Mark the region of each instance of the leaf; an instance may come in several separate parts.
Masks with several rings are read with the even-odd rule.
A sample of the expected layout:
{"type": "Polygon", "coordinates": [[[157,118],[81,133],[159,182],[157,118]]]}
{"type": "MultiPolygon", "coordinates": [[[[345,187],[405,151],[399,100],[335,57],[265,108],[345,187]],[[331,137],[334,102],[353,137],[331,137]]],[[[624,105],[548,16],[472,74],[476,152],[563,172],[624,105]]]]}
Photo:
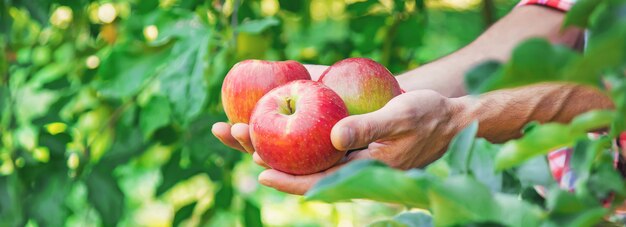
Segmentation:
{"type": "Polygon", "coordinates": [[[569,192],[561,190],[555,187],[548,192],[547,207],[550,211],[550,219],[552,224],[556,226],[590,226],[600,221],[607,212],[608,210],[600,206],[597,200],[590,198],[581,198],[569,192]]]}
{"type": "Polygon", "coordinates": [[[244,220],[243,219],[244,226],[249,227],[262,227],[263,225],[261,218],[261,212],[260,208],[251,201],[245,198],[244,203],[244,212],[243,216],[244,220]]]}
{"type": "Polygon", "coordinates": [[[184,124],[189,123],[189,121],[198,115],[204,106],[207,98],[207,85],[204,76],[205,71],[207,67],[208,49],[210,45],[210,33],[204,32],[207,34],[197,34],[184,40],[177,42],[173,50],[173,61],[177,64],[172,64],[165,68],[159,77],[163,94],[168,97],[173,106],[173,111],[175,119],[184,124]]]}
{"type": "Polygon", "coordinates": [[[503,174],[495,172],[495,157],[499,149],[499,146],[492,144],[485,139],[479,138],[481,139],[475,139],[474,145],[472,148],[471,154],[469,162],[469,169],[472,175],[479,181],[490,188],[493,191],[501,191],[503,184],[503,174]]]}
{"type": "Polygon", "coordinates": [[[165,98],[161,96],[153,96],[143,109],[142,109],[140,117],[140,127],[143,135],[146,140],[151,137],[154,132],[158,129],[170,123],[171,110],[169,105],[169,101],[165,98]]]}
{"type": "Polygon", "coordinates": [[[483,222],[493,220],[498,214],[498,204],[494,201],[488,188],[472,178],[465,176],[453,176],[440,183],[433,184],[432,189],[428,192],[435,225],[438,226],[444,226],[461,225],[474,222],[483,222]]]}
{"type": "Polygon", "coordinates": [[[0,177],[0,226],[18,226],[23,225],[25,221],[24,218],[23,205],[21,202],[23,198],[22,195],[23,189],[21,183],[16,174],[10,174],[12,175],[4,176],[0,177]]]}
{"type": "Polygon", "coordinates": [[[279,20],[273,17],[268,17],[263,19],[257,20],[249,20],[245,21],[242,23],[237,27],[237,31],[244,33],[253,34],[259,34],[272,27],[277,26],[281,23],[280,22],[279,20]]]}
{"type": "Polygon", "coordinates": [[[184,206],[177,211],[176,211],[172,225],[175,226],[180,226],[180,223],[185,220],[192,216],[194,210],[197,204],[197,201],[184,206]]]}
{"type": "Polygon", "coordinates": [[[489,86],[493,86],[489,84],[492,83],[490,79],[493,77],[499,77],[498,73],[502,73],[502,65],[500,62],[491,60],[481,63],[475,67],[468,71],[465,77],[465,85],[470,94],[479,94],[486,90],[489,86]]]}
{"type": "Polygon", "coordinates": [[[571,125],[566,125],[558,123],[549,123],[536,126],[528,132],[520,139],[509,141],[503,145],[496,157],[496,169],[499,170],[507,169],[520,164],[529,159],[539,155],[544,155],[555,149],[571,146],[579,139],[584,137],[588,131],[599,128],[603,126],[607,126],[611,121],[614,115],[609,111],[592,111],[587,113],[580,115],[573,119],[571,125]]]}
{"type": "Polygon", "coordinates": [[[67,172],[61,171],[56,171],[52,172],[49,172],[45,178],[42,177],[32,183],[37,186],[33,190],[28,192],[30,195],[26,197],[24,203],[28,217],[29,217],[37,221],[40,226],[62,226],[70,213],[66,206],[64,206],[64,200],[68,195],[70,188],[70,180],[67,175],[67,172]]]}
{"type": "Polygon", "coordinates": [[[432,216],[424,212],[418,212],[404,212],[396,216],[392,219],[388,220],[380,221],[367,225],[370,227],[426,227],[430,227],[434,226],[433,223],[432,216]]]}
{"type": "Polygon", "coordinates": [[[168,48],[155,48],[139,50],[132,48],[127,45],[120,45],[115,47],[110,55],[104,59],[99,69],[98,73],[100,80],[97,88],[105,97],[116,98],[124,98],[133,96],[139,92],[149,78],[154,77],[159,67],[168,61],[168,56],[170,52],[168,48]]]}
{"type": "Polygon", "coordinates": [[[155,195],[159,196],[166,192],[182,180],[187,179],[203,171],[199,168],[189,167],[184,167],[180,165],[182,157],[181,151],[177,149],[172,155],[169,161],[161,167],[160,171],[161,173],[161,181],[156,189],[155,195]]]}
{"type": "MultiPolygon", "coordinates": [[[[417,48],[423,44],[423,38],[425,33],[426,21],[424,14],[417,13],[413,13],[407,18],[398,23],[397,31],[413,31],[411,32],[400,32],[396,33],[395,38],[394,45],[396,45],[408,48],[417,48]]],[[[401,5],[404,6],[404,4],[401,5]]]]}
{"type": "Polygon", "coordinates": [[[594,85],[597,85],[598,77],[592,75],[568,76],[563,71],[575,61],[581,57],[571,50],[561,46],[554,46],[544,39],[534,38],[522,43],[514,49],[510,61],[500,68],[499,64],[495,62],[489,62],[482,64],[471,70],[466,75],[466,80],[468,88],[473,94],[482,93],[498,89],[515,87],[547,81],[568,81],[594,85]]]}
{"type": "Polygon", "coordinates": [[[434,183],[429,192],[429,197],[431,200],[431,208],[436,226],[464,225],[472,223],[497,223],[508,226],[537,226],[544,217],[542,210],[538,207],[520,200],[515,196],[500,193],[496,194],[492,194],[487,187],[471,177],[467,176],[453,176],[442,182],[434,183]]]}
{"type": "Polygon", "coordinates": [[[125,204],[124,205],[125,198],[115,178],[112,176],[110,171],[106,169],[95,169],[86,178],[86,184],[88,191],[88,198],[100,215],[104,226],[115,226],[121,218],[124,212],[125,204]]]}
{"type": "Polygon", "coordinates": [[[326,202],[334,202],[343,201],[351,199],[370,199],[383,202],[388,202],[402,204],[413,207],[418,207],[423,208],[428,207],[429,203],[427,195],[427,190],[431,177],[421,170],[412,170],[405,172],[392,169],[380,162],[372,160],[361,160],[352,162],[324,178],[314,185],[305,195],[306,200],[318,200],[326,202]]]}
{"type": "Polygon", "coordinates": [[[476,134],[478,130],[478,121],[473,121],[472,123],[455,136],[451,142],[449,147],[446,152],[452,174],[467,173],[469,170],[469,165],[471,154],[472,149],[475,139],[476,134]]]}
{"type": "Polygon", "coordinates": [[[556,183],[550,173],[551,173],[548,163],[545,156],[538,156],[524,162],[514,171],[524,187],[531,187],[535,185],[548,186],[552,185],[556,183]]]}
{"type": "Polygon", "coordinates": [[[594,0],[579,0],[574,5],[568,12],[566,15],[565,20],[562,27],[573,26],[577,26],[581,28],[587,28],[589,24],[589,20],[592,13],[599,6],[602,1],[594,0]]]}
{"type": "Polygon", "coordinates": [[[311,3],[307,2],[309,1],[303,3],[302,1],[284,0],[279,0],[280,9],[282,10],[286,10],[292,12],[297,13],[304,9],[306,9],[308,8],[304,6],[311,3]]]}
{"type": "Polygon", "coordinates": [[[135,128],[128,126],[124,124],[118,124],[115,131],[115,135],[114,140],[109,150],[102,156],[98,165],[100,165],[104,168],[108,168],[112,170],[116,166],[128,162],[131,158],[136,156],[142,153],[146,150],[147,144],[143,143],[143,138],[139,128],[135,128]]]}
{"type": "Polygon", "coordinates": [[[530,204],[525,201],[518,199],[518,197],[513,195],[503,194],[496,194],[494,198],[499,208],[499,215],[497,216],[498,222],[503,224],[507,226],[517,226],[521,227],[530,226],[538,226],[545,217],[544,211],[538,206],[530,204]]]}
{"type": "Polygon", "coordinates": [[[357,2],[350,4],[346,7],[346,10],[350,15],[355,16],[361,16],[368,13],[372,7],[380,3],[379,2],[378,0],[367,0],[365,1],[357,2]]]}

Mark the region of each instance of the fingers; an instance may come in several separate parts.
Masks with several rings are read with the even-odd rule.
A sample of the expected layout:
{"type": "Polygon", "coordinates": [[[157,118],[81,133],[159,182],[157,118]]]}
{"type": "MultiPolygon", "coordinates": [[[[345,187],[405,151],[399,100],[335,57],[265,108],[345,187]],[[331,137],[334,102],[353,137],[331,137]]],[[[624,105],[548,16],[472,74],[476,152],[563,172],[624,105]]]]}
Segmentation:
{"type": "Polygon", "coordinates": [[[231,131],[231,127],[228,123],[220,122],[216,122],[212,127],[212,132],[216,138],[226,145],[234,149],[241,150],[239,151],[246,152],[245,148],[232,136],[231,131]]]}
{"type": "Polygon", "coordinates": [[[231,134],[239,143],[244,149],[247,153],[253,153],[254,151],[251,140],[249,132],[249,128],[247,124],[239,123],[237,123],[232,126],[231,130],[231,134]]]}
{"type": "Polygon", "coordinates": [[[328,170],[318,173],[307,175],[298,176],[292,175],[272,169],[265,170],[260,174],[258,179],[260,183],[266,186],[271,187],[283,192],[292,194],[301,195],[305,194],[311,187],[321,179],[327,175],[337,170],[341,166],[337,166],[328,170]]]}
{"type": "Polygon", "coordinates": [[[253,161],[257,164],[267,169],[272,168],[268,166],[261,158],[256,151],[255,153],[254,151],[253,156],[253,161]]]}
{"type": "Polygon", "coordinates": [[[382,107],[384,108],[374,112],[360,115],[355,115],[347,117],[339,121],[333,128],[331,132],[331,140],[333,145],[339,150],[345,151],[346,150],[362,148],[375,141],[384,137],[393,135],[400,129],[395,127],[404,119],[400,118],[393,118],[398,115],[388,110],[393,108],[382,107]]]}

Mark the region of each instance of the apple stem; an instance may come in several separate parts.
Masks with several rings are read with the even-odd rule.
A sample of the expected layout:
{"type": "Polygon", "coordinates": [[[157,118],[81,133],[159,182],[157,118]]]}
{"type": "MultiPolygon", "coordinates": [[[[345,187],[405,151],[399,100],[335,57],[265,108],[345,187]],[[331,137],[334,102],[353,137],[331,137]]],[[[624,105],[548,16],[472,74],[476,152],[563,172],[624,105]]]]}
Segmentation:
{"type": "Polygon", "coordinates": [[[289,114],[293,114],[295,111],[295,103],[293,99],[289,97],[286,101],[287,101],[287,106],[289,114]]]}

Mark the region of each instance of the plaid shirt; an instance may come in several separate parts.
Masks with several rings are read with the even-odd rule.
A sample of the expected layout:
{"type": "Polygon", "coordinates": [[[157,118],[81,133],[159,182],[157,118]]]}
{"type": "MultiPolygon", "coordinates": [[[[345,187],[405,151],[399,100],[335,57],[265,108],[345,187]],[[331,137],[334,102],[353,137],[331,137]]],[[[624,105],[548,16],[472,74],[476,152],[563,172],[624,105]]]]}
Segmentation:
{"type": "Polygon", "coordinates": [[[522,0],[518,5],[518,6],[527,5],[540,5],[556,9],[563,11],[568,11],[574,4],[577,0],[522,0]]]}
{"type": "MultiPolygon", "coordinates": [[[[561,188],[567,190],[572,191],[574,190],[575,182],[577,178],[570,167],[570,160],[573,152],[571,147],[564,147],[551,152],[547,156],[548,162],[552,175],[561,188]]],[[[576,0],[522,0],[517,6],[532,5],[540,5],[567,12],[576,2],[576,0]]],[[[626,133],[622,133],[619,139],[614,144],[614,167],[617,167],[619,158],[620,150],[626,148],[626,133]]],[[[545,195],[546,191],[544,187],[535,187],[540,194],[545,195]]],[[[590,139],[598,138],[600,135],[596,133],[589,133],[590,139]]]]}

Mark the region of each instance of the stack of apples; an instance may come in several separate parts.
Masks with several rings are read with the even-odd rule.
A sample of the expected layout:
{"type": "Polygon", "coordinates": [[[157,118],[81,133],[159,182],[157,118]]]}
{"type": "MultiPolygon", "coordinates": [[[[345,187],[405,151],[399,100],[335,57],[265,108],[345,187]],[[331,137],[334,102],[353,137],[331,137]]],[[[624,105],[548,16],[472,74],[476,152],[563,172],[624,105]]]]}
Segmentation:
{"type": "Polygon", "coordinates": [[[315,173],[329,168],[339,162],[346,152],[337,150],[332,144],[330,134],[333,127],[339,120],[350,115],[362,114],[378,110],[394,97],[402,93],[400,86],[392,74],[382,65],[370,59],[364,58],[350,58],[338,62],[328,68],[317,81],[313,81],[305,67],[296,61],[280,61],[276,62],[257,60],[245,60],[234,65],[225,78],[222,87],[222,101],[225,112],[231,123],[249,123],[249,131],[254,149],[271,168],[291,174],[300,175],[315,173]]]}

